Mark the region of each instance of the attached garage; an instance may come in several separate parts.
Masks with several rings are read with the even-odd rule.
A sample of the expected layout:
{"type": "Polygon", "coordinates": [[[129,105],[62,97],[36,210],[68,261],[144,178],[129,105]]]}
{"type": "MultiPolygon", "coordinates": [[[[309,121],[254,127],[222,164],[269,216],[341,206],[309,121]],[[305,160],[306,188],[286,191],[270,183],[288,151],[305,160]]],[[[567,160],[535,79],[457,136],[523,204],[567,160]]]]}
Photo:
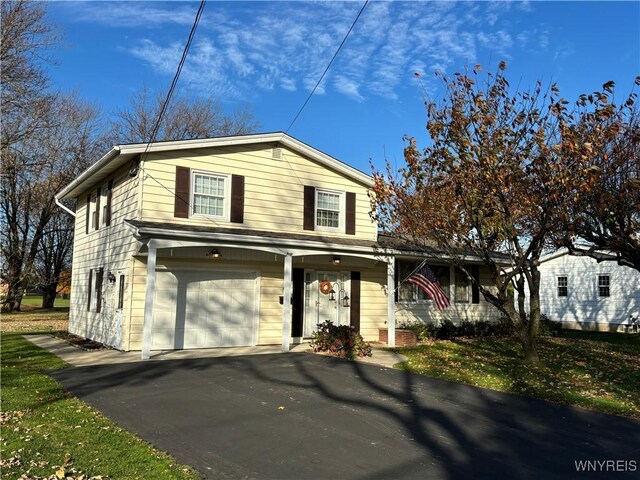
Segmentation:
{"type": "Polygon", "coordinates": [[[182,270],[157,271],[152,334],[152,349],[179,349],[248,346],[256,345],[259,292],[258,285],[259,271],[246,271],[210,270],[204,271],[182,270]]]}

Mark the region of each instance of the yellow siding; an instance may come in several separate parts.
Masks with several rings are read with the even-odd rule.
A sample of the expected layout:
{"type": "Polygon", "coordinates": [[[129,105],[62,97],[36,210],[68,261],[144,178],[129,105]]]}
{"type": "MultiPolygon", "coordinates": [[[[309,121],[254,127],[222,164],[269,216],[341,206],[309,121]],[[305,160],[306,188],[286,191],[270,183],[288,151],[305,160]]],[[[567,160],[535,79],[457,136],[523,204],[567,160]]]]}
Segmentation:
{"type": "MultiPolygon", "coordinates": [[[[260,151],[243,147],[226,147],[222,148],[151,155],[144,165],[145,175],[141,216],[143,220],[160,221],[193,225],[229,227],[322,235],[328,232],[303,231],[303,193],[305,185],[341,191],[356,193],[356,238],[375,240],[377,232],[376,227],[369,217],[370,206],[366,187],[323,166],[282,147],[282,159],[272,159],[272,149],[263,147],[260,151]],[[199,218],[180,219],[174,217],[175,166],[188,167],[192,169],[224,174],[237,174],[245,176],[244,224],[240,225],[219,220],[199,218]]],[[[350,238],[355,236],[331,232],[332,236],[350,238]]]]}
{"type": "MultiPolygon", "coordinates": [[[[112,177],[114,181],[112,197],[112,212],[111,223],[109,227],[101,225],[99,229],[86,234],[87,191],[78,197],[74,235],[73,263],[69,331],[73,333],[109,343],[109,330],[113,328],[113,320],[117,299],[117,284],[108,284],[106,277],[108,272],[125,274],[125,294],[122,325],[126,328],[127,318],[127,306],[130,300],[129,289],[131,274],[131,257],[135,249],[135,243],[130,230],[124,226],[124,220],[134,218],[136,214],[137,204],[137,179],[128,177],[128,166],[116,172],[112,177]],[[87,312],[89,269],[104,268],[103,297],[102,313],[87,312]]],[[[91,191],[98,189],[97,184],[91,191]]],[[[101,200],[101,211],[104,204],[101,200]]],[[[107,179],[101,186],[107,184],[107,179]]],[[[126,348],[124,341],[122,347],[126,348]]]]}

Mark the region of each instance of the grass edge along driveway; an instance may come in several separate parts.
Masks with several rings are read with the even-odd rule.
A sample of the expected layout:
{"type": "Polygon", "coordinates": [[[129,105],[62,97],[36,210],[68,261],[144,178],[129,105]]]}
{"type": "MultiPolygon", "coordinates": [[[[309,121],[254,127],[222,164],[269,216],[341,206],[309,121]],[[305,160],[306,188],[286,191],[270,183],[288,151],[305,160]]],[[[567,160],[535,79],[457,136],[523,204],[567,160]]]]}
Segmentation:
{"type": "Polygon", "coordinates": [[[543,399],[606,413],[610,413],[640,419],[640,335],[606,334],[585,335],[580,332],[571,332],[559,337],[539,337],[538,345],[541,362],[536,365],[523,364],[520,344],[514,339],[473,339],[459,338],[452,341],[429,341],[422,345],[395,349],[409,359],[397,366],[410,372],[490,389],[543,399]]]}
{"type": "Polygon", "coordinates": [[[2,430],[1,446],[2,454],[2,478],[56,478],[78,478],[83,474],[87,477],[106,477],[114,479],[196,479],[202,478],[193,468],[178,464],[171,456],[158,450],[115,424],[99,412],[67,393],[59,384],[46,374],[47,370],[64,368],[69,366],[57,357],[37,347],[23,337],[21,333],[4,333],[0,336],[2,351],[1,367],[2,391],[2,412],[0,418],[2,430]]]}

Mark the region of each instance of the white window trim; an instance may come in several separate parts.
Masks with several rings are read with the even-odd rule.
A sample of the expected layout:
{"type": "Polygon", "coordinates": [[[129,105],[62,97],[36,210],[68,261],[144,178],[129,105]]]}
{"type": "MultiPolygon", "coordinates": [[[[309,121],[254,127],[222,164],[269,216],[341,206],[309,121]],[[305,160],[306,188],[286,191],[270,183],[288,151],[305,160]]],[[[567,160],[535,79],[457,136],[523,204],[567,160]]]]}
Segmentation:
{"type": "MultiPolygon", "coordinates": [[[[457,289],[456,291],[457,283],[456,278],[457,268],[453,267],[455,268],[450,269],[453,270],[453,275],[454,281],[452,282],[453,290],[453,303],[460,304],[470,304],[472,299],[471,290],[471,281],[467,278],[465,273],[461,270],[459,274],[465,276],[466,283],[464,285],[465,287],[466,299],[462,300],[457,300],[457,289]]],[[[449,297],[451,302],[451,295],[450,297],[449,297]]]]}
{"type": "Polygon", "coordinates": [[[556,292],[556,298],[561,299],[565,299],[569,297],[569,276],[566,274],[557,274],[555,278],[556,278],[556,286],[555,284],[556,292]],[[560,287],[559,282],[559,278],[562,278],[561,277],[566,279],[566,283],[567,283],[565,287],[567,290],[567,294],[564,296],[560,296],[559,293],[559,289],[560,287]]]}
{"type": "Polygon", "coordinates": [[[100,187],[100,215],[98,229],[106,227],[106,222],[107,214],[106,210],[107,206],[107,200],[108,182],[100,187]]]}
{"type": "Polygon", "coordinates": [[[196,218],[212,218],[226,221],[230,221],[230,211],[231,197],[230,193],[231,185],[231,175],[214,172],[198,170],[191,170],[190,187],[190,216],[196,218]],[[224,194],[223,215],[221,216],[204,214],[195,212],[195,179],[196,175],[200,175],[224,179],[224,194]]]}
{"type": "Polygon", "coordinates": [[[608,272],[598,272],[596,275],[595,281],[596,285],[596,294],[597,298],[601,300],[605,300],[612,297],[612,284],[613,286],[612,279],[612,275],[608,272]],[[604,296],[600,295],[600,286],[599,277],[602,276],[607,276],[609,279],[608,290],[609,288],[609,294],[608,296],[604,296]]]}
{"type": "Polygon", "coordinates": [[[341,232],[345,232],[346,200],[345,191],[339,191],[323,188],[315,187],[314,210],[314,230],[318,231],[341,232]],[[318,226],[318,197],[319,193],[327,193],[337,195],[339,195],[339,226],[337,227],[318,226]]]}
{"type": "MultiPolygon", "coordinates": [[[[97,314],[98,299],[99,290],[97,286],[97,280],[98,272],[100,271],[100,267],[96,268],[92,268],[91,279],[90,304],[89,311],[97,314]]],[[[104,277],[103,282],[104,284],[104,277]]]]}

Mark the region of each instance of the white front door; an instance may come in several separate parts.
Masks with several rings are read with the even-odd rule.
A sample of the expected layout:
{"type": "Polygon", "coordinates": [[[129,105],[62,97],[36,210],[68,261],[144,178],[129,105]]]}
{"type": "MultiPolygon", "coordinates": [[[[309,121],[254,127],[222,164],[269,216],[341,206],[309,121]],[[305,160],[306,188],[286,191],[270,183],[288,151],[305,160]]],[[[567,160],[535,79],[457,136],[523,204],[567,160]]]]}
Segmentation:
{"type": "Polygon", "coordinates": [[[345,303],[345,296],[349,297],[349,272],[315,271],[306,270],[305,275],[305,313],[303,333],[304,337],[310,337],[313,331],[317,330],[317,325],[329,320],[336,325],[349,325],[349,312],[348,299],[345,303]],[[324,282],[328,282],[332,285],[330,290],[324,292],[320,289],[324,282]]]}

